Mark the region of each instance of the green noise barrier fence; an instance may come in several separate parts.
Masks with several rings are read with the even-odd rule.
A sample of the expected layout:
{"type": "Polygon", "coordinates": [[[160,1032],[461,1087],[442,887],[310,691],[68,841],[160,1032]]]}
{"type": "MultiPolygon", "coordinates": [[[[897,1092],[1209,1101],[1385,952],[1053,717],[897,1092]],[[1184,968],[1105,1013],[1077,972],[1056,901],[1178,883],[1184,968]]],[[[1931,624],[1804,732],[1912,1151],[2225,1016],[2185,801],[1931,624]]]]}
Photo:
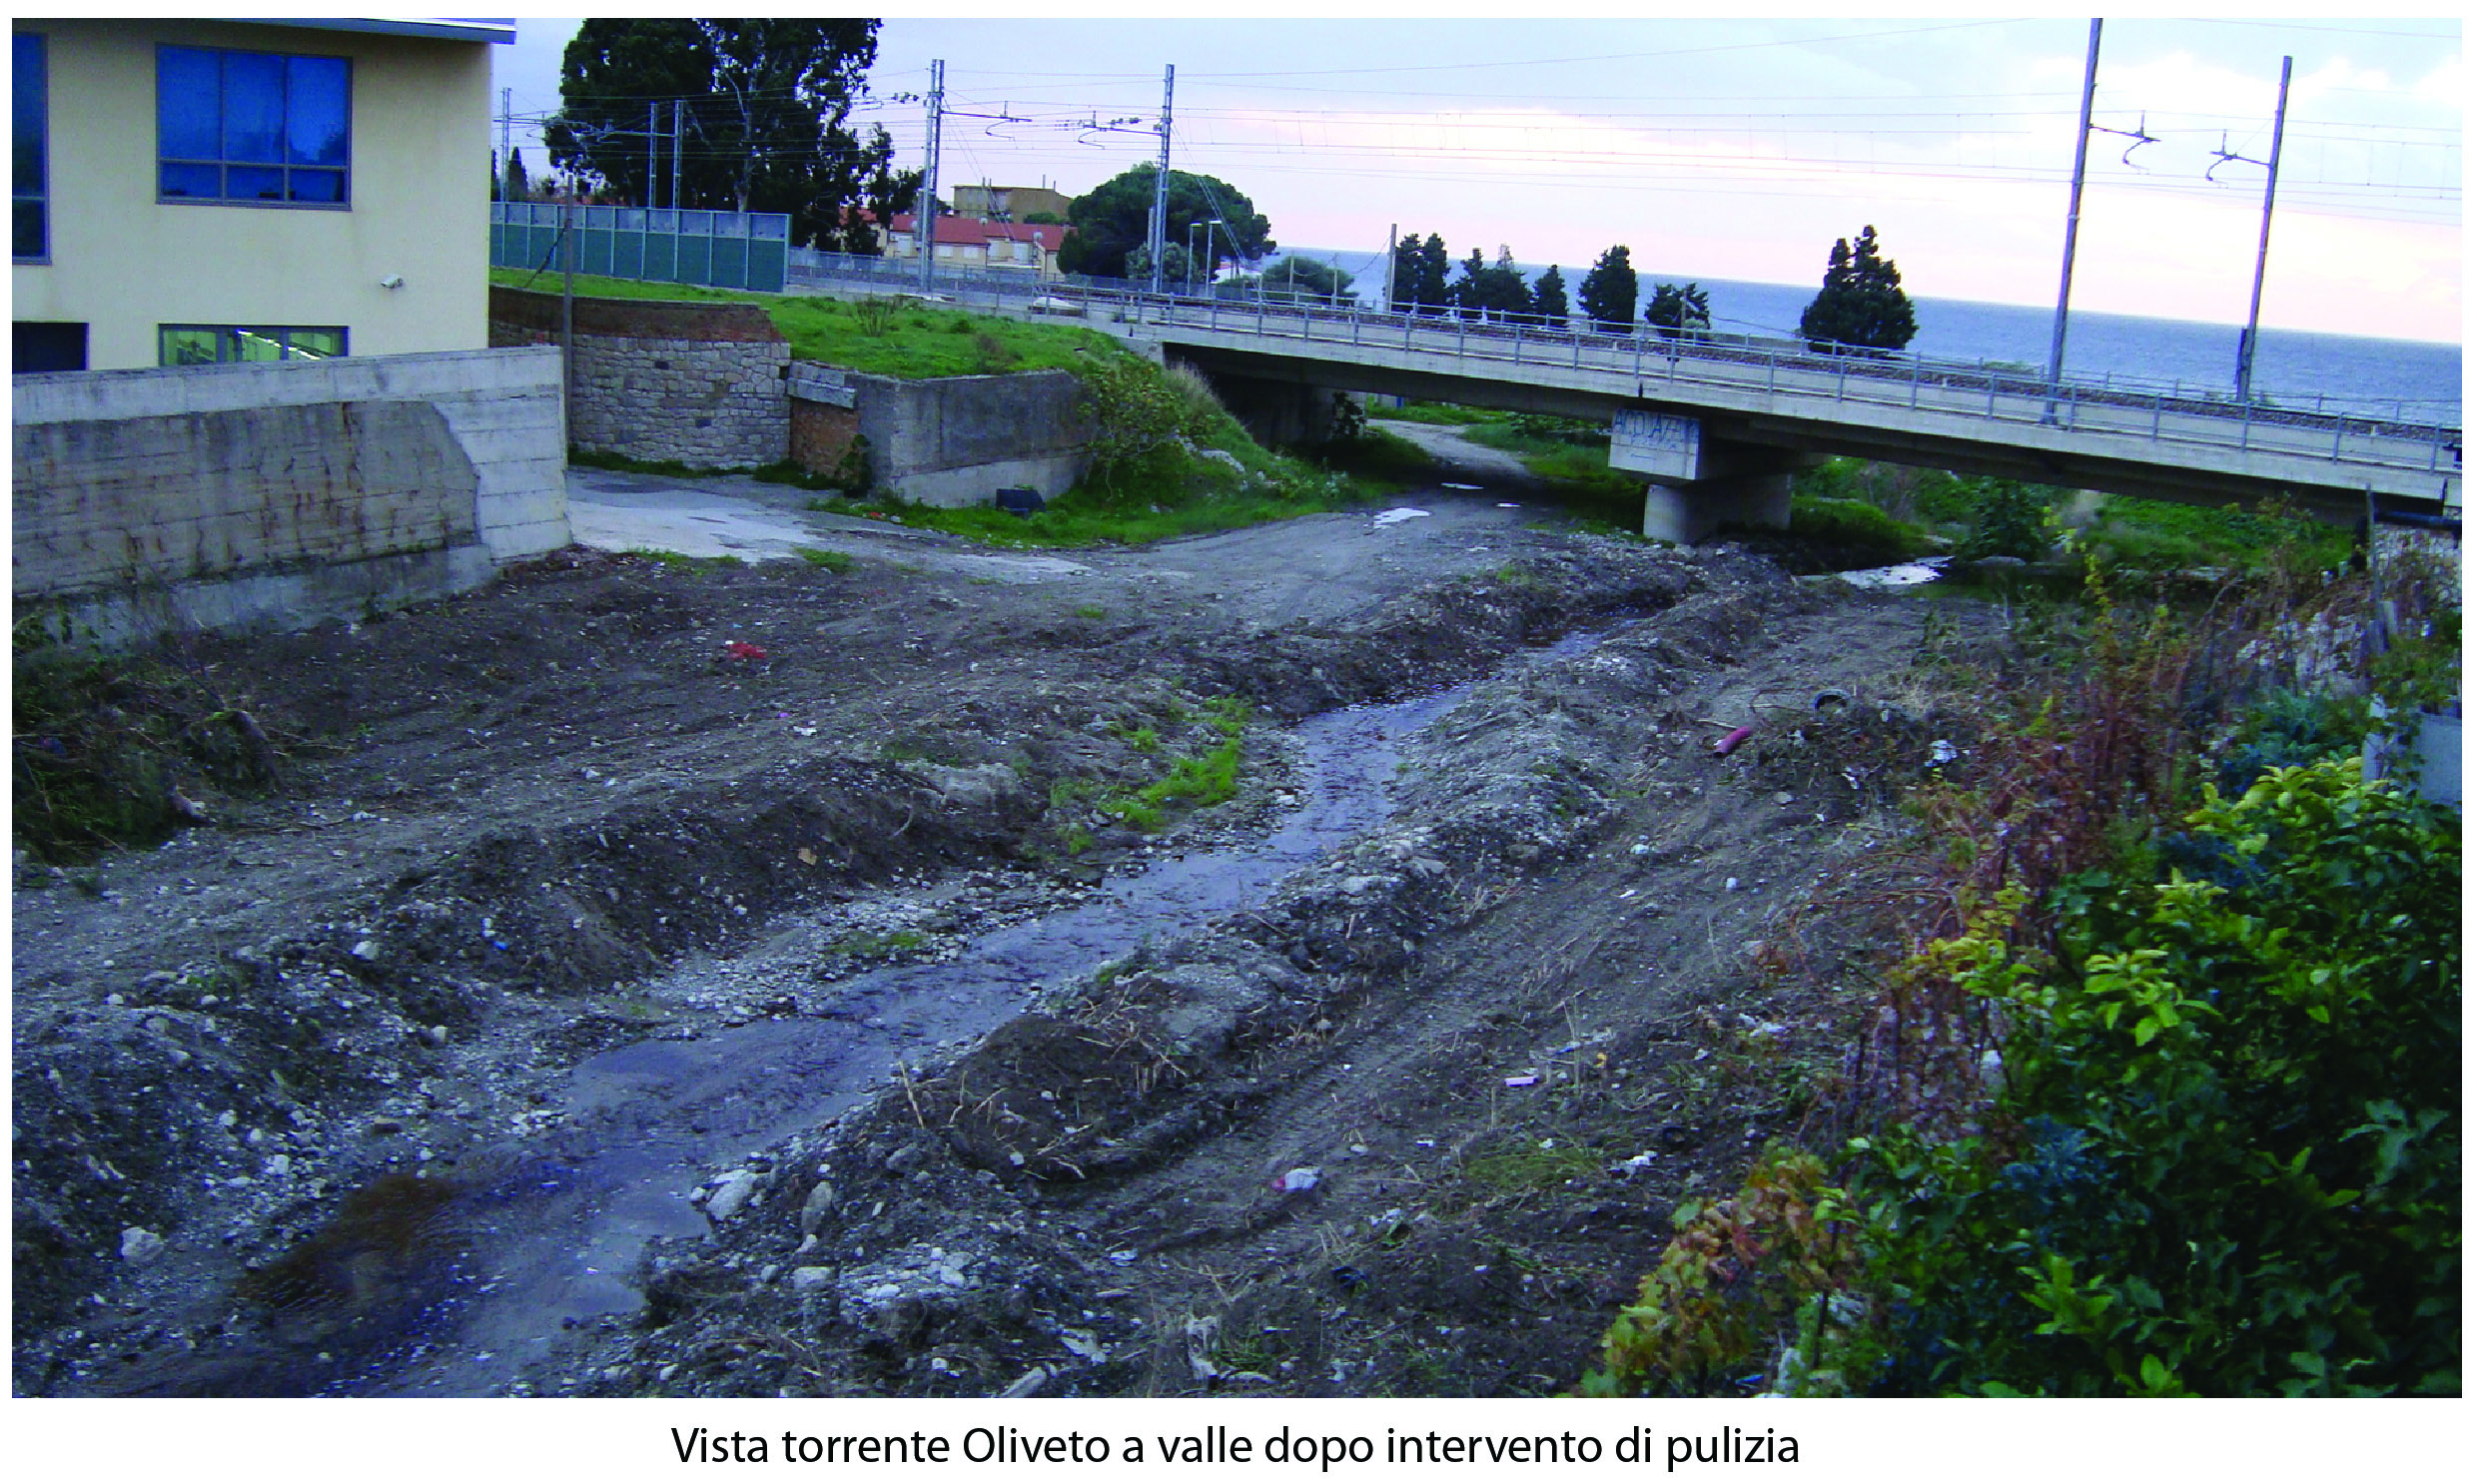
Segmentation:
{"type": "Polygon", "coordinates": [[[566,267],[563,230],[575,233],[575,270],[579,273],[626,279],[778,293],[784,288],[789,250],[789,217],[783,214],[577,206],[554,203],[494,202],[491,207],[490,260],[492,267],[555,273],[566,267]]]}

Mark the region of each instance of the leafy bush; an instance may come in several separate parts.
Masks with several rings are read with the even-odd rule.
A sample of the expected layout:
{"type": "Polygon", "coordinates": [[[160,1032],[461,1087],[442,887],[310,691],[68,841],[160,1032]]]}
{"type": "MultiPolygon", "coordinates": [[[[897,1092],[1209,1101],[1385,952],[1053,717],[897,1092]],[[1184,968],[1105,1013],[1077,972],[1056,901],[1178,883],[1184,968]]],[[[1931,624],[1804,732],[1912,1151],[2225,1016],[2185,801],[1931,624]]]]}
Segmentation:
{"type": "Polygon", "coordinates": [[[2040,487],[2009,480],[1986,478],[1969,481],[1970,529],[1957,554],[1969,559],[1999,556],[2033,560],[2046,556],[2054,541],[2046,522],[2047,502],[2040,487]]]}
{"type": "Polygon", "coordinates": [[[1636,1303],[1622,1310],[1603,1339],[1603,1364],[1585,1375],[1579,1389],[1586,1396],[1705,1394],[1720,1388],[1752,1364],[1761,1370],[1775,1342],[1791,1329],[1811,1298],[1849,1282],[1859,1254],[1841,1189],[1825,1184],[1825,1168],[1815,1154],[1774,1146],[1757,1162],[1737,1196],[1708,1204],[1684,1203],[1672,1216],[1677,1232],[1658,1267],[1641,1282],[1636,1303]]]}
{"type": "Polygon", "coordinates": [[[2211,792],[2188,824],[2227,853],[2220,884],[2174,876],[2165,885],[2130,885],[2090,872],[2062,889],[2060,963],[2049,970],[1991,945],[1967,980],[2013,1027],[1990,1131],[1939,1145],[1903,1130],[1861,1145],[1871,1162],[1870,1223],[1880,1320],[1848,1344],[1853,1388],[1880,1392],[2311,1394],[2456,1393],[2459,1388],[2459,864],[2456,832],[2437,811],[2336,761],[2270,772],[2234,801],[2211,792]]]}
{"type": "Polygon", "coordinates": [[[1889,564],[1923,552],[1928,546],[1924,532],[1862,499],[1793,495],[1790,534],[1805,541],[1837,551],[1853,565],[1889,564]]]}

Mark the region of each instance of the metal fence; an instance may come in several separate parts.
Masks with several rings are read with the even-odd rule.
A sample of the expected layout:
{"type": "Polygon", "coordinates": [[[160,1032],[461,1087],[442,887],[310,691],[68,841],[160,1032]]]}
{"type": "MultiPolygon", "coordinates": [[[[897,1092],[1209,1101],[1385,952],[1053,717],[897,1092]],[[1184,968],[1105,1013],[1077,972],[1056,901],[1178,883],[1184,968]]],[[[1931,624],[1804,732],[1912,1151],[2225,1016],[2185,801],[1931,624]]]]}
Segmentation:
{"type": "Polygon", "coordinates": [[[555,203],[492,202],[489,262],[496,268],[556,272],[565,267],[562,226],[575,231],[575,271],[600,276],[773,293],[784,290],[790,251],[790,218],[782,214],[576,206],[555,203]]]}
{"type": "Polygon", "coordinates": [[[1345,360],[1359,349],[1409,354],[1434,367],[1478,370],[1488,363],[1620,375],[1639,389],[1662,383],[1685,392],[1715,391],[1808,398],[1955,414],[1986,421],[2134,436],[2157,442],[2291,455],[2368,468],[2449,474],[2454,508],[2462,450],[2457,401],[2381,399],[2361,410],[2328,411],[2185,385],[2071,378],[2049,382],[2042,374],[1994,365],[1886,355],[1821,355],[1800,343],[1679,339],[1637,333],[1606,335],[1431,316],[1383,315],[1318,307],[1094,294],[1090,300],[1126,322],[1330,347],[1345,360]]]}

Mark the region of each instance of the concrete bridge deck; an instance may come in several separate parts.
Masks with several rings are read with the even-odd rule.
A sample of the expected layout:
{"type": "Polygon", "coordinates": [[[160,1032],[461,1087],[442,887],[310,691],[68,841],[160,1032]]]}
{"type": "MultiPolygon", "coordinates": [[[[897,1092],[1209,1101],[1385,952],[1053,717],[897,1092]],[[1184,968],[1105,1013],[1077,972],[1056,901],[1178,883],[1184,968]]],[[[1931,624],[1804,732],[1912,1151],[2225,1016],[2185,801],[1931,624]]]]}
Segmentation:
{"type": "Polygon", "coordinates": [[[2337,519],[2362,517],[2370,494],[2385,511],[2458,518],[2460,475],[2459,428],[2068,382],[2051,388],[2041,377],[1902,359],[1873,360],[1306,309],[1144,300],[1135,333],[1220,378],[1240,378],[1606,418],[1616,423],[1611,462],[1659,478],[1692,481],[1801,457],[1844,454],[2161,498],[2211,502],[2287,499],[2337,519]]]}
{"type": "MultiPolygon", "coordinates": [[[[1720,518],[1785,519],[1788,472],[1835,454],[2195,503],[2284,502],[2348,524],[2367,516],[2456,522],[2460,517],[2461,427],[2401,405],[2389,416],[2251,401],[2200,388],[2067,379],[2052,386],[2037,372],[1908,357],[1821,356],[1795,344],[1721,338],[1695,343],[1372,312],[1349,305],[1254,303],[1074,288],[1024,275],[992,277],[987,287],[942,274],[938,286],[1006,313],[1060,312],[1202,370],[1260,434],[1293,439],[1314,433],[1335,389],[1547,412],[1610,422],[1612,464],[1647,477],[1647,529],[1690,535],[1720,518]]],[[[906,288],[878,263],[855,261],[846,272],[809,271],[847,293],[906,288]]]]}

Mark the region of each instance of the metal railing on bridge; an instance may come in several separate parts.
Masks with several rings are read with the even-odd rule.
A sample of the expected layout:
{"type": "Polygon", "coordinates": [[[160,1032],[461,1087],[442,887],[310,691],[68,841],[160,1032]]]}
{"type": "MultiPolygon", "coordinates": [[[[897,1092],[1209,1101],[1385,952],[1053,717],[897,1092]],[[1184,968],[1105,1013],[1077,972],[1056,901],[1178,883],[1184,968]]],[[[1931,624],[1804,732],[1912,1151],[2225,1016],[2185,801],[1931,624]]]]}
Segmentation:
{"type": "MultiPolygon", "coordinates": [[[[2057,380],[2015,366],[1859,351],[1822,355],[1802,343],[1703,333],[1671,339],[1650,333],[1613,334],[1438,314],[1388,314],[1350,301],[1276,292],[1248,299],[1150,293],[1128,281],[935,266],[929,290],[970,307],[1097,316],[1132,327],[1171,326],[1312,344],[1410,350],[1467,366],[1488,364],[1624,372],[1644,387],[1829,397],[1834,401],[1967,416],[1992,421],[2297,456],[2377,468],[2459,474],[2462,449],[2458,399],[2391,399],[2334,407],[2204,387],[2114,374],[2057,380]]],[[[793,284],[837,284],[907,294],[920,292],[918,260],[867,258],[794,249],[788,273],[793,284]]]]}

